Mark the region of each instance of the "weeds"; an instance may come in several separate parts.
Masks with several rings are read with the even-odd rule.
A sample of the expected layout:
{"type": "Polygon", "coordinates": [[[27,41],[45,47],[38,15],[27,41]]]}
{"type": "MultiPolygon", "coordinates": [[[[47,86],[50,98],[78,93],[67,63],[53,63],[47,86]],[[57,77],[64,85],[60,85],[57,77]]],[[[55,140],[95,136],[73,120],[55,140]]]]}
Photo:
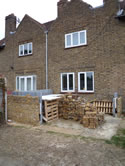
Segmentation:
{"type": "Polygon", "coordinates": [[[106,143],[111,144],[113,144],[122,148],[125,148],[125,129],[119,129],[116,135],[115,135],[110,139],[112,140],[106,140],[106,143]]]}

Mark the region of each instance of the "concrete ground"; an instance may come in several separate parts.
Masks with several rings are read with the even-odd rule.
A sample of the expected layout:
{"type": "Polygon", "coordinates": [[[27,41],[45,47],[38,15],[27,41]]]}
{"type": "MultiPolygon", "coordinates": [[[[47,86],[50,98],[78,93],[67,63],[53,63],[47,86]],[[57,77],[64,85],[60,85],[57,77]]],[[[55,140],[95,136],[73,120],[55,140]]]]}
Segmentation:
{"type": "Polygon", "coordinates": [[[68,134],[78,135],[86,137],[92,137],[100,139],[111,139],[112,136],[115,135],[116,132],[120,124],[121,120],[122,119],[118,118],[108,115],[105,115],[105,123],[98,127],[99,128],[93,129],[84,128],[83,125],[78,122],[73,121],[71,120],[67,120],[59,119],[47,124],[48,125],[40,126],[40,128],[43,128],[43,130],[56,132],[68,134]]]}
{"type": "Polygon", "coordinates": [[[125,150],[117,147],[113,145],[106,144],[104,140],[100,139],[110,139],[111,135],[115,134],[116,130],[119,126],[125,129],[125,120],[123,120],[109,116],[106,116],[106,123],[96,129],[89,129],[83,128],[83,126],[77,122],[61,120],[60,119],[49,124],[34,127],[29,125],[24,125],[16,123],[10,123],[7,125],[0,126],[0,166],[125,166],[125,150]],[[89,138],[84,138],[83,136],[87,136],[89,138]],[[91,139],[94,138],[100,138],[98,139],[91,139]]]}

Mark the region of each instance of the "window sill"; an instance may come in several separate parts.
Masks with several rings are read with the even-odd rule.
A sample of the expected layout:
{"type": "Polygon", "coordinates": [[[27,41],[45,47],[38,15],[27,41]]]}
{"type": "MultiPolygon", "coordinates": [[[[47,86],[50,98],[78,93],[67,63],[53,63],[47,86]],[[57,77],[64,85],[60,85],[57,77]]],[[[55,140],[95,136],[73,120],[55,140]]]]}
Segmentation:
{"type": "Polygon", "coordinates": [[[65,47],[64,50],[76,48],[81,47],[85,47],[89,45],[87,44],[83,45],[75,46],[69,47],[65,47]]]}
{"type": "Polygon", "coordinates": [[[69,94],[67,93],[76,94],[94,94],[94,92],[60,92],[60,94],[69,94]]]}
{"type": "Polygon", "coordinates": [[[32,53],[33,54],[28,54],[20,56],[18,55],[19,58],[22,57],[32,56],[34,54],[32,53]]]}

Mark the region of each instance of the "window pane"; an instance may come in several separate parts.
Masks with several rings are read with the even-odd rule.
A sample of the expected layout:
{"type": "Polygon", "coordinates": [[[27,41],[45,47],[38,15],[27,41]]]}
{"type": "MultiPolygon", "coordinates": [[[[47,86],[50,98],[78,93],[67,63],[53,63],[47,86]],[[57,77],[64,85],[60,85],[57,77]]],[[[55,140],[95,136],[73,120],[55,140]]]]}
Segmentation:
{"type": "Polygon", "coordinates": [[[81,74],[80,75],[80,90],[85,90],[85,74],[83,73],[81,74]]]}
{"type": "Polygon", "coordinates": [[[87,90],[88,90],[92,91],[93,89],[93,73],[92,72],[88,72],[87,75],[87,90]]]}
{"type": "Polygon", "coordinates": [[[80,44],[84,44],[85,42],[85,32],[80,32],[80,44]]]}
{"type": "Polygon", "coordinates": [[[24,54],[28,54],[28,44],[24,44],[24,54]]]}
{"type": "Polygon", "coordinates": [[[27,91],[31,91],[31,78],[27,78],[27,91]]]}
{"type": "Polygon", "coordinates": [[[23,45],[20,45],[20,55],[23,55],[23,45]]]}
{"type": "Polygon", "coordinates": [[[67,74],[63,74],[62,77],[62,88],[63,90],[67,90],[67,74]]]}
{"type": "Polygon", "coordinates": [[[32,53],[32,43],[29,43],[29,54],[32,53]]]}
{"type": "Polygon", "coordinates": [[[17,89],[15,90],[19,90],[19,77],[17,77],[17,82],[16,83],[17,89]]]}
{"type": "Polygon", "coordinates": [[[24,85],[25,81],[24,83],[24,78],[21,78],[21,91],[24,91],[24,85]]]}
{"type": "Polygon", "coordinates": [[[36,77],[33,77],[33,90],[36,90],[36,77]]]}
{"type": "Polygon", "coordinates": [[[71,46],[71,35],[68,35],[66,36],[67,46],[71,46]]]}
{"type": "Polygon", "coordinates": [[[78,45],[78,33],[73,33],[73,45],[78,45]]]}
{"type": "Polygon", "coordinates": [[[69,90],[73,90],[73,74],[69,74],[69,90]]]}

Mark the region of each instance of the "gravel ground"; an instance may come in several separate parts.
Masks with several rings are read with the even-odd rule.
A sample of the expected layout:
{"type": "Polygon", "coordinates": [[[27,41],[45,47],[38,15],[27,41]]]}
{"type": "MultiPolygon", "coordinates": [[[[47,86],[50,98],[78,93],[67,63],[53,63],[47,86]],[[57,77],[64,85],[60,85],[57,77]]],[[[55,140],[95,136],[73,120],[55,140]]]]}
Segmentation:
{"type": "Polygon", "coordinates": [[[43,128],[27,126],[21,126],[5,125],[0,127],[0,166],[125,166],[125,150],[117,147],[113,145],[106,144],[103,140],[84,139],[83,137],[57,133],[45,131],[43,128]]]}

